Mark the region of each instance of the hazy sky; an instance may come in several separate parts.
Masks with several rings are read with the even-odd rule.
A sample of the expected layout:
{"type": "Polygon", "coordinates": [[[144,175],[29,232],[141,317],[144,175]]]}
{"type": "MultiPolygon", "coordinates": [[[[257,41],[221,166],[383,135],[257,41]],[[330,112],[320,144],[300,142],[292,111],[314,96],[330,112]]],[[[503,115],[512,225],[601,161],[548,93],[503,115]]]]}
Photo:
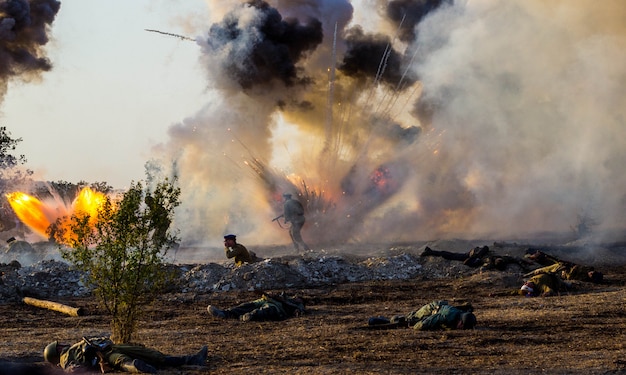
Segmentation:
{"type": "Polygon", "coordinates": [[[18,152],[27,156],[29,168],[35,171],[37,178],[54,181],[105,181],[120,188],[145,177],[144,164],[150,157],[149,152],[152,145],[163,140],[168,127],[197,111],[205,100],[205,81],[198,65],[199,49],[197,43],[146,31],[152,29],[193,37],[194,21],[207,18],[208,8],[203,0],[167,1],[143,0],[62,0],[60,9],[53,23],[49,43],[44,47],[54,67],[41,75],[41,82],[24,82],[12,80],[0,109],[0,124],[7,127],[14,138],[22,138],[18,152]]]}

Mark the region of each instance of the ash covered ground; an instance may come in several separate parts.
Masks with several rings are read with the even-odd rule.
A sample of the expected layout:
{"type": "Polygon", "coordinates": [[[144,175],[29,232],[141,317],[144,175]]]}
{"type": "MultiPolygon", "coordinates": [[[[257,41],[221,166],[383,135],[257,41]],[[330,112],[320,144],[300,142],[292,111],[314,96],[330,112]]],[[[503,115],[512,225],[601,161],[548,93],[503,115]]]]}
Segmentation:
{"type": "MultiPolygon", "coordinates": [[[[626,373],[626,354],[623,338],[626,331],[626,313],[622,305],[626,295],[626,248],[620,241],[607,244],[578,242],[551,244],[526,241],[441,240],[427,242],[392,244],[345,244],[299,254],[284,246],[248,247],[265,260],[236,268],[227,259],[211,259],[210,249],[181,249],[170,255],[171,265],[179,273],[178,282],[147,309],[136,340],[167,353],[180,354],[192,353],[203,345],[209,345],[209,360],[205,368],[162,369],[163,374],[230,373],[340,374],[349,372],[405,374],[412,373],[626,373]],[[461,253],[486,244],[494,254],[522,257],[529,246],[544,248],[556,257],[582,264],[594,266],[605,273],[605,282],[601,284],[574,282],[570,291],[559,296],[544,298],[526,298],[509,294],[523,284],[524,269],[512,264],[504,271],[468,267],[457,261],[420,256],[424,247],[461,253]],[[470,331],[419,332],[409,329],[367,330],[368,317],[404,314],[436,299],[472,302],[478,321],[477,329],[470,331]],[[285,291],[306,298],[308,314],[282,322],[249,323],[215,320],[205,311],[208,304],[226,307],[256,298],[263,292],[285,291]]],[[[46,242],[33,244],[34,252],[28,259],[22,255],[21,268],[10,264],[12,254],[4,253],[2,282],[0,286],[0,309],[4,317],[0,361],[27,368],[56,372],[42,363],[42,348],[51,340],[74,341],[84,336],[108,333],[109,319],[80,279],[80,275],[60,259],[54,246],[46,242]],[[22,296],[46,299],[85,309],[85,316],[73,317],[23,304],[22,296]]]]}

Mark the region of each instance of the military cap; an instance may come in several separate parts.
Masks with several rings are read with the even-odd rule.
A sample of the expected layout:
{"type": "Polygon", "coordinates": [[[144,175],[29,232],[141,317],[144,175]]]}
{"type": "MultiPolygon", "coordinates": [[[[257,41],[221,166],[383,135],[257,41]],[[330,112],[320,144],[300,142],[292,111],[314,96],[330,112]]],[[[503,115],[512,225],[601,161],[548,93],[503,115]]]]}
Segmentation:
{"type": "Polygon", "coordinates": [[[224,240],[230,240],[228,239],[235,240],[236,240],[236,235],[232,234],[229,234],[224,236],[224,240]]]}

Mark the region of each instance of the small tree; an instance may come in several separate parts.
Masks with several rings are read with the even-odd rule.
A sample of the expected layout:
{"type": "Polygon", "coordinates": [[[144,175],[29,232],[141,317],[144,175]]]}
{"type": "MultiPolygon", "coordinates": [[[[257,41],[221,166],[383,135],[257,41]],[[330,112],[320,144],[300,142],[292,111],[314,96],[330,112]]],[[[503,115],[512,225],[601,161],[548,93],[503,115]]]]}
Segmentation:
{"type": "Polygon", "coordinates": [[[170,229],[175,207],[179,205],[180,190],[174,183],[166,179],[155,185],[153,190],[143,187],[141,183],[132,183],[128,191],[123,194],[120,200],[115,201],[107,197],[98,212],[97,218],[91,218],[83,213],[78,212],[57,222],[56,241],[68,245],[71,249],[61,248],[62,256],[85,274],[87,283],[92,286],[97,297],[112,318],[111,327],[113,340],[118,343],[130,343],[137,326],[143,307],[152,302],[168,281],[169,276],[164,265],[164,256],[178,238],[170,229]]]}

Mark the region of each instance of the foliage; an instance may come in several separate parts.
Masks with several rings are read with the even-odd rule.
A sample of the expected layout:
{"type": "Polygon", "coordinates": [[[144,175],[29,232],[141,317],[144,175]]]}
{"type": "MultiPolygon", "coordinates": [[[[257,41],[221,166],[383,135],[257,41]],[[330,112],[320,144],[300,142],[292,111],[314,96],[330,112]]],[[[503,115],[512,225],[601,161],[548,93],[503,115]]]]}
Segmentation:
{"type": "Polygon", "coordinates": [[[6,127],[0,127],[0,230],[6,230],[14,226],[15,215],[4,195],[15,187],[22,183],[34,173],[30,170],[21,170],[17,167],[27,162],[25,155],[14,155],[17,145],[23,140],[20,138],[12,138],[6,127]]]}
{"type": "Polygon", "coordinates": [[[112,316],[112,338],[119,343],[130,342],[144,307],[152,301],[168,282],[169,277],[164,264],[164,256],[178,238],[170,229],[175,209],[179,204],[180,189],[176,186],[174,177],[173,183],[166,179],[154,185],[154,189],[144,188],[142,183],[132,183],[129,189],[117,201],[107,197],[99,211],[95,220],[84,214],[74,213],[71,218],[64,218],[57,222],[57,230],[54,234],[57,243],[64,243],[71,248],[61,248],[62,256],[85,274],[87,283],[94,287],[94,292],[103,306],[112,316]]]}
{"type": "Polygon", "coordinates": [[[18,143],[22,141],[21,137],[16,139],[11,138],[11,133],[7,131],[7,127],[0,127],[0,171],[13,168],[17,166],[26,162],[26,159],[24,155],[15,156],[10,152],[15,150],[18,143]]]}

